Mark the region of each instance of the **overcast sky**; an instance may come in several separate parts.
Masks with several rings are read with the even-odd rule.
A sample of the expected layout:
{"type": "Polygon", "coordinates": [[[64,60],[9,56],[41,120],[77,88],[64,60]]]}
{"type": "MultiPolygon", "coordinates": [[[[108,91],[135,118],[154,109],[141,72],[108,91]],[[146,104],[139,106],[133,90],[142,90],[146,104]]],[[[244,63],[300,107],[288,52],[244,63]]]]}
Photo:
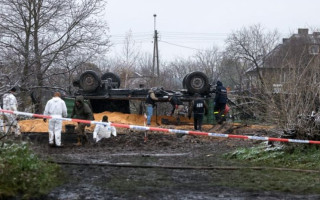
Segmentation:
{"type": "Polygon", "coordinates": [[[177,57],[186,58],[196,53],[196,51],[210,48],[216,46],[223,50],[224,41],[231,32],[256,24],[260,24],[267,30],[271,31],[276,29],[280,32],[282,37],[287,37],[293,33],[297,33],[297,28],[308,28],[313,30],[320,28],[320,0],[212,0],[107,0],[106,17],[110,30],[111,38],[111,42],[114,43],[113,54],[120,54],[125,35],[131,30],[138,49],[139,48],[144,52],[153,53],[154,15],[156,13],[156,28],[159,33],[159,52],[161,60],[170,61],[177,57]]]}

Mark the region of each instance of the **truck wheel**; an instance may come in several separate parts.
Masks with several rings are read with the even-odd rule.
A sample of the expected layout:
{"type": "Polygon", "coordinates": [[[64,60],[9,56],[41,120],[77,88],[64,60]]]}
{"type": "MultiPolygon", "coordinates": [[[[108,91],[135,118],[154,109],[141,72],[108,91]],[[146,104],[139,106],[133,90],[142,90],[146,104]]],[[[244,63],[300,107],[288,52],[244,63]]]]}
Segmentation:
{"type": "Polygon", "coordinates": [[[186,90],[186,82],[187,78],[190,73],[189,73],[184,76],[182,84],[184,90],[185,88],[186,90]]]}
{"type": "Polygon", "coordinates": [[[101,83],[101,81],[97,75],[94,71],[88,70],[81,74],[80,78],[79,83],[82,89],[86,92],[92,92],[96,90],[97,88],[101,83]]]}
{"type": "Polygon", "coordinates": [[[111,87],[114,88],[119,88],[121,83],[120,77],[117,75],[113,73],[109,72],[106,72],[108,73],[104,73],[101,77],[101,80],[107,80],[109,77],[111,80],[111,87]]]}
{"type": "Polygon", "coordinates": [[[209,82],[207,77],[204,73],[197,71],[196,71],[187,75],[185,82],[186,87],[188,92],[192,94],[197,93],[201,94],[206,93],[208,92],[209,88],[209,82]]]}

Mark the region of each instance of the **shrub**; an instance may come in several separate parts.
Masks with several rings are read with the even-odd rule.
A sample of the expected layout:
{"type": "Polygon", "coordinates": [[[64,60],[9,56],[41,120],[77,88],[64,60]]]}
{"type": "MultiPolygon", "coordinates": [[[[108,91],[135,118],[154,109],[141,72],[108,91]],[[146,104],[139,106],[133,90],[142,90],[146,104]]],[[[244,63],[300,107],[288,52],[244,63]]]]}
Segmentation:
{"type": "Polygon", "coordinates": [[[61,174],[61,170],[58,165],[42,161],[36,155],[32,153],[27,144],[28,143],[15,144],[17,143],[3,143],[0,149],[0,199],[2,198],[18,196],[22,197],[23,199],[27,199],[31,198],[38,197],[47,193],[54,187],[61,183],[61,179],[59,178],[61,174]]]}
{"type": "Polygon", "coordinates": [[[240,160],[249,161],[257,165],[277,167],[299,168],[304,169],[319,169],[320,165],[320,156],[318,146],[312,145],[306,145],[300,144],[300,146],[295,145],[295,146],[286,145],[285,147],[278,147],[268,148],[264,146],[260,146],[248,148],[239,149],[231,153],[226,154],[225,156],[230,159],[236,159],[240,160]]]}

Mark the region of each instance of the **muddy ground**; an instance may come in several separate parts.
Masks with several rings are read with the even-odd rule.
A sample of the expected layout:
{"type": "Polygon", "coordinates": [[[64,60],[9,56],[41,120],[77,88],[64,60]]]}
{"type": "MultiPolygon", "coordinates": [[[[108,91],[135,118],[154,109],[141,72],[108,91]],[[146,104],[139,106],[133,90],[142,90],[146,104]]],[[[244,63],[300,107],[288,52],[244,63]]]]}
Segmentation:
{"type": "MultiPolygon", "coordinates": [[[[263,169],[259,171],[240,169],[229,169],[229,167],[243,167],[252,166],[248,163],[225,159],[224,154],[240,147],[249,147],[258,145],[262,142],[257,141],[236,139],[218,138],[203,136],[184,136],[172,134],[166,134],[155,132],[148,132],[146,138],[145,133],[123,129],[118,129],[118,136],[103,140],[97,144],[90,143],[80,147],[74,146],[75,138],[72,134],[68,135],[64,134],[62,140],[64,144],[64,148],[52,148],[47,145],[47,137],[45,133],[35,134],[27,134],[33,143],[34,150],[44,159],[59,163],[65,173],[64,184],[52,190],[44,199],[76,200],[81,199],[181,199],[299,199],[320,199],[320,195],[314,194],[306,194],[300,191],[294,192],[294,188],[286,190],[263,188],[263,169]],[[248,182],[257,182],[252,185],[242,185],[241,181],[248,182]],[[243,173],[250,174],[243,177],[243,173]]],[[[244,133],[255,135],[265,135],[267,130],[239,130],[232,132],[238,134],[244,133]]],[[[203,131],[213,131],[212,126],[206,126],[203,131]]],[[[274,184],[280,180],[275,177],[274,184]]]]}

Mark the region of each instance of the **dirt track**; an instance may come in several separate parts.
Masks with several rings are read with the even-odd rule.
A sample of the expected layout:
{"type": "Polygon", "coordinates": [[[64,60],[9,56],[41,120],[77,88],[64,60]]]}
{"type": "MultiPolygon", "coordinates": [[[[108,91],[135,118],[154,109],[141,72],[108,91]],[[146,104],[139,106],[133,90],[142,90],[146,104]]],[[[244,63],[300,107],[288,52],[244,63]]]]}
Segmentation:
{"type": "MultiPolygon", "coordinates": [[[[109,199],[302,199],[320,199],[319,195],[303,195],[295,193],[285,193],[274,191],[266,191],[260,187],[246,188],[233,185],[232,182],[250,178],[241,176],[241,170],[214,169],[214,167],[228,167],[232,166],[245,167],[250,165],[226,159],[222,155],[239,147],[256,145],[261,142],[237,139],[215,138],[204,136],[185,136],[169,135],[161,133],[149,133],[145,142],[144,133],[127,130],[118,130],[119,136],[108,139],[104,139],[98,144],[91,144],[81,147],[74,147],[71,141],[64,141],[65,148],[49,148],[46,142],[38,139],[34,146],[35,151],[42,157],[60,163],[66,175],[64,184],[52,190],[46,199],[109,199]],[[200,167],[210,167],[213,169],[204,169],[200,167]],[[79,165],[65,163],[78,163],[79,165]]],[[[255,172],[259,174],[264,172],[255,172]]]]}

